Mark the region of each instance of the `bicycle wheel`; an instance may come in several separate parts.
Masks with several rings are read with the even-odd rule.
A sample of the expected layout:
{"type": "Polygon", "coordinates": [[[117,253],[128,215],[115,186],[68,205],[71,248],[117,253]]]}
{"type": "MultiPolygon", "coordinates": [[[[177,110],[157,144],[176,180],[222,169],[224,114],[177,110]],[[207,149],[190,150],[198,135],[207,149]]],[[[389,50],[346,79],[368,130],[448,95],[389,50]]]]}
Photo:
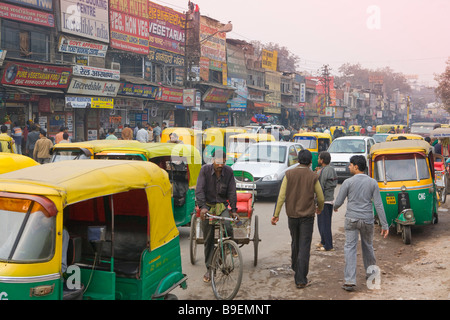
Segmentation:
{"type": "Polygon", "coordinates": [[[243,260],[241,252],[237,244],[232,240],[224,240],[222,248],[221,246],[217,246],[214,253],[211,264],[211,281],[212,287],[215,297],[219,300],[231,300],[235,297],[239,290],[242,279],[243,271],[243,260]]]}

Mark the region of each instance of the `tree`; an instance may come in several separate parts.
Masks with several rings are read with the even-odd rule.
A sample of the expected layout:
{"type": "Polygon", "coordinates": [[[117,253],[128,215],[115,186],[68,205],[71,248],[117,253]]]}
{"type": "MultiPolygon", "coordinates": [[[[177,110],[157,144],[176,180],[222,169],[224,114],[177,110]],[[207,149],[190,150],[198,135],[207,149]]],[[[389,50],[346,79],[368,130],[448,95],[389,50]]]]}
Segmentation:
{"type": "Polygon", "coordinates": [[[444,109],[448,112],[450,112],[450,58],[449,58],[446,63],[446,67],[445,71],[441,74],[435,76],[435,80],[438,82],[438,86],[435,90],[436,95],[440,100],[444,109]]]}
{"type": "Polygon", "coordinates": [[[277,70],[283,72],[296,72],[297,68],[300,58],[296,55],[289,51],[289,49],[283,46],[283,47],[278,44],[271,43],[267,44],[263,44],[259,41],[251,41],[252,44],[255,50],[255,56],[261,56],[262,49],[270,51],[278,51],[278,59],[277,70]]]}

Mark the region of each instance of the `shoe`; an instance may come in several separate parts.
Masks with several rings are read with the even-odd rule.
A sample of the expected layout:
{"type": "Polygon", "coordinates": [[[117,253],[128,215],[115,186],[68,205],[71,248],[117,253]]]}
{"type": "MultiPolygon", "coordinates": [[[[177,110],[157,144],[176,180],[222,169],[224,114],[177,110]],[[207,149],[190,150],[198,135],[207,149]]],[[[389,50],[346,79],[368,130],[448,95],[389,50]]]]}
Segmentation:
{"type": "Polygon", "coordinates": [[[210,283],[211,281],[211,275],[209,270],[204,274],[203,279],[203,281],[206,283],[210,283]]]}
{"type": "Polygon", "coordinates": [[[319,248],[323,247],[323,244],[320,242],[316,244],[316,247],[319,248]]]}
{"type": "Polygon", "coordinates": [[[305,284],[296,284],[296,286],[298,289],[302,289],[310,286],[311,285],[311,281],[309,281],[305,284]]]}
{"type": "Polygon", "coordinates": [[[327,250],[323,247],[319,247],[315,250],[319,251],[323,251],[325,252],[336,251],[334,250],[336,249],[332,248],[328,250],[327,250]]]}
{"type": "Polygon", "coordinates": [[[341,287],[345,290],[350,292],[355,290],[355,285],[353,284],[345,284],[341,287]]]}

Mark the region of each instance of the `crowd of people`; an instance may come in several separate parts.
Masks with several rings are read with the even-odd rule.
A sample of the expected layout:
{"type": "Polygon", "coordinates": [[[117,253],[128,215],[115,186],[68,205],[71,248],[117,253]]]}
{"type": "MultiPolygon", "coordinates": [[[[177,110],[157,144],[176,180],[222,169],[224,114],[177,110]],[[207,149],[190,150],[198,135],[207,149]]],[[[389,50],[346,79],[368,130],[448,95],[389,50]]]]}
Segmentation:
{"type": "MultiPolygon", "coordinates": [[[[129,124],[125,124],[121,132],[120,138],[116,134],[116,130],[112,128],[105,130],[103,123],[100,123],[99,136],[100,139],[111,139],[116,140],[120,139],[125,140],[136,140],[144,143],[151,142],[161,142],[162,131],[168,126],[164,121],[161,127],[158,122],[151,123],[153,124],[147,123],[144,125],[139,122],[133,130],[129,124]]],[[[173,138],[171,135],[171,142],[180,143],[177,135],[173,133],[173,138]]]]}

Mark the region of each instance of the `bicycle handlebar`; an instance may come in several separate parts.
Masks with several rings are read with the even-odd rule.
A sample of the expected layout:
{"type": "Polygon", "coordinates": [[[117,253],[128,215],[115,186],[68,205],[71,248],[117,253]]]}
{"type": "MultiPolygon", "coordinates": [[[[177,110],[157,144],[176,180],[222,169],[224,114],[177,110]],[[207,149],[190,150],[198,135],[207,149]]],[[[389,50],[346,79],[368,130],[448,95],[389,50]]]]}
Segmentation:
{"type": "Polygon", "coordinates": [[[218,216],[212,215],[207,212],[206,214],[210,219],[225,220],[229,221],[233,221],[235,222],[239,220],[236,218],[231,218],[218,216]]]}

